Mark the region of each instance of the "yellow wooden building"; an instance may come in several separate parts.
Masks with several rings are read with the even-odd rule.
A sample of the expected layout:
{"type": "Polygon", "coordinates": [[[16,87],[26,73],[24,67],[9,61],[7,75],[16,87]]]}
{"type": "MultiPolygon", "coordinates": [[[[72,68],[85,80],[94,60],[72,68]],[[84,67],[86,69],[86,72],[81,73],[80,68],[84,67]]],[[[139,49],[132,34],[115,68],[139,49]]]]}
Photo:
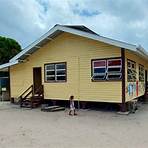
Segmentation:
{"type": "Polygon", "coordinates": [[[61,100],[68,100],[69,96],[73,95],[76,100],[83,101],[108,102],[117,103],[121,103],[123,112],[125,109],[125,103],[144,95],[146,88],[148,64],[148,54],[142,47],[119,41],[101,36],[94,32],[84,26],[77,26],[55,25],[54,27],[41,37],[23,50],[6,64],[0,65],[0,69],[9,68],[10,76],[10,82],[11,98],[18,98],[30,89],[37,90],[42,86],[44,89],[43,95],[44,99],[61,100]]]}

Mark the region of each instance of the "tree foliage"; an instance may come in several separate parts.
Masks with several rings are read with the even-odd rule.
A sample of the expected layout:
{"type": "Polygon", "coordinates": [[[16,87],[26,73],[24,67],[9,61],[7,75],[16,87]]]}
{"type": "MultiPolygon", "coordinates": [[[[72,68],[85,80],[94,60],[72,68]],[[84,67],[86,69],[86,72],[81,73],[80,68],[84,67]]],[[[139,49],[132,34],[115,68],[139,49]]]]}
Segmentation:
{"type": "Polygon", "coordinates": [[[21,47],[18,42],[13,39],[0,36],[0,64],[6,63],[14,56],[21,51],[21,47]]]}

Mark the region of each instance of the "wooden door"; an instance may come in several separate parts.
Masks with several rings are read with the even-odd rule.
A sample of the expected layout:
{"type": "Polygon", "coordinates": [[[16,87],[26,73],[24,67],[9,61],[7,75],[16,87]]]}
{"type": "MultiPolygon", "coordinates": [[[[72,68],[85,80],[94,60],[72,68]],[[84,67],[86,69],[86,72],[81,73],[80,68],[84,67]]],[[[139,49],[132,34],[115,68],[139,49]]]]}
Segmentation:
{"type": "Polygon", "coordinates": [[[41,67],[34,67],[33,70],[33,79],[34,93],[42,84],[42,80],[41,67]]]}

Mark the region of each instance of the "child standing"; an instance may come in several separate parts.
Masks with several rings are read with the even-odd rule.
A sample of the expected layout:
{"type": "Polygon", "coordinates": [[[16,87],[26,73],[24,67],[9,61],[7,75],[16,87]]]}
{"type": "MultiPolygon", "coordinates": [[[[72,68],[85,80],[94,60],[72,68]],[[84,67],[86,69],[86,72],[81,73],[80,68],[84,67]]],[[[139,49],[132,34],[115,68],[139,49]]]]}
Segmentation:
{"type": "Polygon", "coordinates": [[[70,96],[69,101],[70,99],[70,108],[69,115],[72,115],[72,111],[74,116],[75,115],[77,115],[75,109],[74,100],[74,96],[70,96]]]}

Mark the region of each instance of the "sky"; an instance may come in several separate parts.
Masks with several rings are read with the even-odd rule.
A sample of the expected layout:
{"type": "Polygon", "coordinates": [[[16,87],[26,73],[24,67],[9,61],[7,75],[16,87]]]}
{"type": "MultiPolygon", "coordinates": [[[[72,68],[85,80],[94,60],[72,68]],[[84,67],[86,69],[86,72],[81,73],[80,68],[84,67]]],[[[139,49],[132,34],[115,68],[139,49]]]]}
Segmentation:
{"type": "Polygon", "coordinates": [[[37,39],[46,32],[52,27],[56,24],[79,25],[84,25],[99,34],[103,36],[119,40],[138,45],[141,44],[148,52],[148,0],[0,0],[0,35],[3,36],[15,39],[21,44],[22,48],[24,48],[37,39]]]}

